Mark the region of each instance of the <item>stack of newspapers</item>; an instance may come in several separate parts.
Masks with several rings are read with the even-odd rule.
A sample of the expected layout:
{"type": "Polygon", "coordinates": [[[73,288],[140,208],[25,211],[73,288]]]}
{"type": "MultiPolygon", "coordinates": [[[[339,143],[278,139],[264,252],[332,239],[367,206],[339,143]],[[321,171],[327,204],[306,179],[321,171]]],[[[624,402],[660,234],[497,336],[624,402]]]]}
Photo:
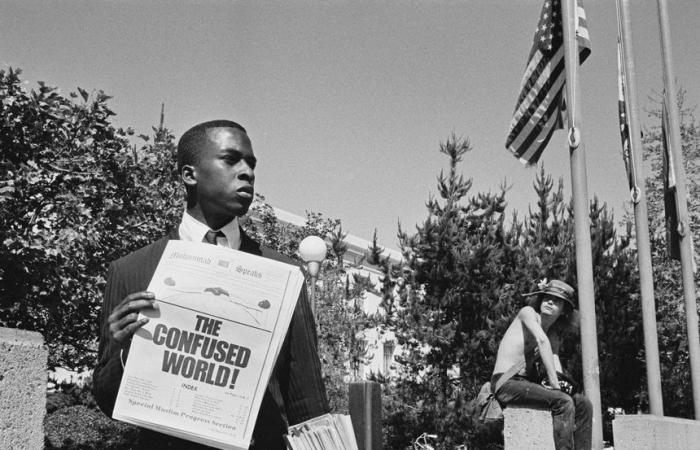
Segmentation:
{"type": "Polygon", "coordinates": [[[304,279],[301,270],[296,266],[217,246],[173,240],[168,243],[148,288],[156,297],[157,309],[142,312],[149,320],[134,336],[125,366],[113,414],[115,419],[217,448],[230,449],[248,449],[262,399],[289,326],[304,279]]]}
{"type": "Polygon", "coordinates": [[[330,414],[326,414],[290,427],[285,439],[290,450],[358,450],[354,432],[350,416],[346,415],[330,414]]]}

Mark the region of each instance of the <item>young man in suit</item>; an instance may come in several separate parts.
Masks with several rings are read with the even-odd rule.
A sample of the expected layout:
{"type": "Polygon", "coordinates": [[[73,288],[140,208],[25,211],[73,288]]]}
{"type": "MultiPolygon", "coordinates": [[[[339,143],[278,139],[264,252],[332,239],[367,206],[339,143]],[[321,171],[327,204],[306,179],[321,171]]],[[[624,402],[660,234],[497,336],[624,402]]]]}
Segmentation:
{"type": "MultiPolygon", "coordinates": [[[[178,169],[186,190],[186,208],[178,229],[154,243],[113,262],[109,267],[102,311],[98,361],[93,375],[94,393],[99,407],[111,417],[132,336],[148,319],[138,319],[138,311],[157,307],[155,296],[146,289],[169,239],[178,239],[220,245],[277,260],[293,263],[288,257],[259,245],[239,227],[238,218],[245,214],[253,200],[256,160],[249,137],[243,127],[232,121],[218,120],[198,124],[183,134],[178,144],[178,169]]],[[[251,448],[262,450],[284,449],[283,435],[288,426],[328,412],[329,408],[321,375],[314,321],[305,289],[302,289],[283,348],[277,361],[257,418],[251,448]]],[[[140,443],[143,448],[199,448],[196,444],[142,429],[140,443]]]]}
{"type": "Polygon", "coordinates": [[[491,383],[496,388],[495,397],[503,405],[519,405],[552,410],[554,443],[557,450],[591,450],[592,404],[583,394],[573,392],[570,382],[560,383],[563,379],[561,364],[558,355],[562,334],[568,330],[576,328],[577,317],[574,289],[562,280],[551,280],[538,291],[524,295],[533,297],[529,304],[521,309],[507,330],[500,343],[491,383]],[[541,363],[546,374],[543,383],[537,378],[541,376],[535,368],[536,363],[541,363]],[[570,391],[564,393],[561,386],[570,391]],[[498,382],[503,376],[505,381],[498,382]]]}

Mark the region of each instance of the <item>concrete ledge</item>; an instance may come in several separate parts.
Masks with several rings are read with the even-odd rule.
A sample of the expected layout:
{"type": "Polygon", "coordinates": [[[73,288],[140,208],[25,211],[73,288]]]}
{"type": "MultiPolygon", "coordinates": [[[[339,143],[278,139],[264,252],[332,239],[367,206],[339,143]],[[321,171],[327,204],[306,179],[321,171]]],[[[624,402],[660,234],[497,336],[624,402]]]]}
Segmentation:
{"type": "Polygon", "coordinates": [[[0,327],[0,449],[39,449],[44,447],[43,423],[46,407],[47,358],[48,353],[40,333],[0,327]]]}
{"type": "Polygon", "coordinates": [[[510,406],[504,409],[504,450],[555,450],[553,435],[553,430],[551,412],[548,410],[536,409],[514,406],[510,406]]]}
{"type": "Polygon", "coordinates": [[[614,450],[683,450],[700,448],[700,422],[694,420],[646,415],[621,415],[615,417],[613,421],[614,450]]]}

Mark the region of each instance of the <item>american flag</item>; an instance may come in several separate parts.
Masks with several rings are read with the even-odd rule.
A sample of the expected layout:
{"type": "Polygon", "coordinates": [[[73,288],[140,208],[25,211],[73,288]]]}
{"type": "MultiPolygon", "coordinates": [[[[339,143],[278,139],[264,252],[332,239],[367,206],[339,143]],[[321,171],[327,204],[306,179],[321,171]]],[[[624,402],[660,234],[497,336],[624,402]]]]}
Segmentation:
{"type": "MultiPolygon", "coordinates": [[[[563,128],[563,105],[565,81],[565,64],[560,0],[545,0],[535,34],[533,44],[521,85],[520,93],[517,101],[506,144],[506,148],[527,165],[535,164],[549,141],[555,129],[563,128]]],[[[576,9],[577,22],[576,33],[578,42],[580,63],[584,61],[590,53],[590,43],[585,14],[580,0],[576,9]]]]}

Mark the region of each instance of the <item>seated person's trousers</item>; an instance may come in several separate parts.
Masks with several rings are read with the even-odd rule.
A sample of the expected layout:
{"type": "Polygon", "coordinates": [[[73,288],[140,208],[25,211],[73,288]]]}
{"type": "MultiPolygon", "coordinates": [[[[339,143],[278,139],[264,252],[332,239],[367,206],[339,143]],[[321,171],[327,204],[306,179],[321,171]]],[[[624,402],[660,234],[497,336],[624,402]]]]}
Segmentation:
{"type": "MultiPolygon", "coordinates": [[[[592,403],[582,394],[575,394],[571,396],[559,390],[553,390],[532,382],[521,376],[514,376],[503,384],[494,396],[502,406],[514,405],[535,408],[552,410],[554,444],[557,450],[591,450],[592,416],[592,403]]],[[[503,374],[493,374],[491,385],[495,386],[498,379],[503,374]]]]}

